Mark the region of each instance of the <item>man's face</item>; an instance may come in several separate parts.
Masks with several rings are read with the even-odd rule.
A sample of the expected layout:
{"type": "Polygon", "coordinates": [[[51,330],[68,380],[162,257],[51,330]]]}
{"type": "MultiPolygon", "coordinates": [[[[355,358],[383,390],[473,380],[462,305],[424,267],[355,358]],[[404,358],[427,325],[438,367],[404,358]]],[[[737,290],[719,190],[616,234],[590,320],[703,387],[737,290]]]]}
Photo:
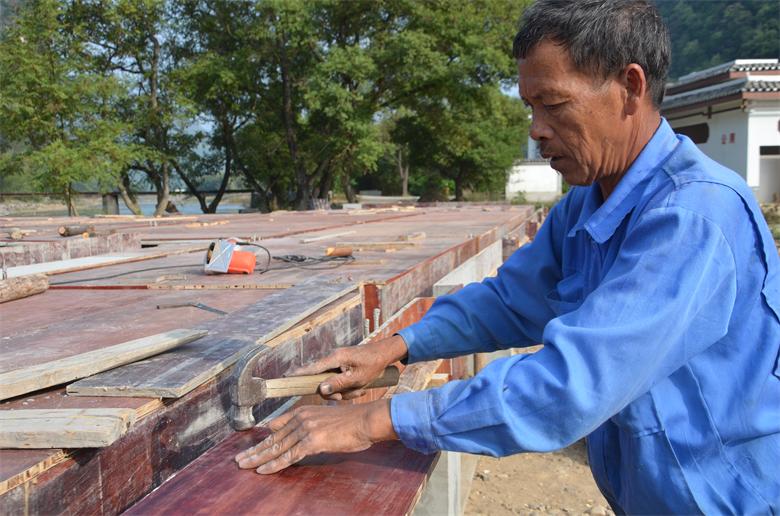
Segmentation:
{"type": "Polygon", "coordinates": [[[551,159],[551,165],[570,185],[588,185],[599,179],[624,172],[627,144],[631,128],[624,113],[625,88],[621,88],[617,80],[595,78],[577,71],[567,51],[549,40],[542,40],[525,58],[518,61],[520,96],[532,110],[531,137],[539,142],[542,156],[551,159]]]}

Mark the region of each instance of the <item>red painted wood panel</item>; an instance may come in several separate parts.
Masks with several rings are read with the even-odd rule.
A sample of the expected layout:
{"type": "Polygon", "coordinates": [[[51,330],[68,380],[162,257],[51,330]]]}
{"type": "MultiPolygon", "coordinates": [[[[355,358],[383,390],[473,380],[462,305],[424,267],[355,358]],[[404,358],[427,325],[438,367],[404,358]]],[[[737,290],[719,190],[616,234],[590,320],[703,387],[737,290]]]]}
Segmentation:
{"type": "Polygon", "coordinates": [[[323,454],[273,475],[258,475],[252,470],[240,470],[233,459],[236,454],[255,444],[268,433],[265,429],[257,428],[234,434],[195,461],[173,478],[124,513],[130,515],[178,514],[281,514],[300,515],[323,514],[404,514],[409,513],[439,455],[424,455],[408,449],[396,441],[380,443],[363,452],[352,454],[323,454]]]}
{"type": "Polygon", "coordinates": [[[221,316],[211,312],[192,307],[157,309],[157,304],[175,304],[198,302],[229,313],[251,304],[276,292],[272,290],[164,291],[145,290],[95,291],[78,291],[50,290],[43,294],[3,304],[0,313],[0,373],[67,357],[175,329],[191,327],[221,316]]]}

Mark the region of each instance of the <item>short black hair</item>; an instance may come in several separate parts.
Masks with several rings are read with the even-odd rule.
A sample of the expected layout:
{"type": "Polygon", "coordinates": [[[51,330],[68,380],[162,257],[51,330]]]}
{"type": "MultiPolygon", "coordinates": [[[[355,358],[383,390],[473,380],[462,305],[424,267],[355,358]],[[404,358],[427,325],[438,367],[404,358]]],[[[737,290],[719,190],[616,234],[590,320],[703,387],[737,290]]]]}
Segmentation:
{"type": "Polygon", "coordinates": [[[523,59],[545,38],[565,47],[578,70],[606,78],[618,73],[631,63],[639,64],[643,69],[647,79],[648,87],[654,106],[660,108],[663,98],[671,57],[671,45],[668,31],[656,7],[648,0],[538,0],[524,11],[518,32],[513,42],[513,54],[516,59],[523,59]]]}

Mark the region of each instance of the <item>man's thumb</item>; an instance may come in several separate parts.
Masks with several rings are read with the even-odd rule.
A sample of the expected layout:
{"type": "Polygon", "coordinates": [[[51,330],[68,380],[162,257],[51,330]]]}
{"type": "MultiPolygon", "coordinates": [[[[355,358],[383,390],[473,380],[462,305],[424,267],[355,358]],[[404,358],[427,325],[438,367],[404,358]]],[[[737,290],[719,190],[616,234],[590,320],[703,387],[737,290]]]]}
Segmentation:
{"type": "Polygon", "coordinates": [[[341,392],[353,387],[356,383],[352,377],[352,371],[348,370],[348,371],[333,376],[322,382],[319,387],[319,390],[322,395],[328,396],[334,393],[341,392]]]}

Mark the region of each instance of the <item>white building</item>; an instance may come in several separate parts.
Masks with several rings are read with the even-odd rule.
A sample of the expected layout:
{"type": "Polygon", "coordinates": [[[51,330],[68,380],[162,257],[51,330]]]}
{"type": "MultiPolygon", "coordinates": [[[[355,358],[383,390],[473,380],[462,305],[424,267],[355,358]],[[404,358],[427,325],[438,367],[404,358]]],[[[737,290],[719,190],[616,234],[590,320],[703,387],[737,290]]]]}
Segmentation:
{"type": "Polygon", "coordinates": [[[677,82],[667,85],[666,96],[662,106],[662,113],[676,132],[689,136],[708,156],[740,174],[752,189],[760,202],[771,202],[774,198],[780,201],[780,66],[777,59],[737,60],[683,76],[677,82]]]}
{"type": "Polygon", "coordinates": [[[520,192],[524,198],[527,202],[550,201],[557,199],[562,194],[562,182],[560,174],[550,167],[549,161],[541,158],[537,142],[528,137],[528,159],[516,161],[508,175],[505,191],[505,199],[510,200],[516,199],[520,192]]]}

